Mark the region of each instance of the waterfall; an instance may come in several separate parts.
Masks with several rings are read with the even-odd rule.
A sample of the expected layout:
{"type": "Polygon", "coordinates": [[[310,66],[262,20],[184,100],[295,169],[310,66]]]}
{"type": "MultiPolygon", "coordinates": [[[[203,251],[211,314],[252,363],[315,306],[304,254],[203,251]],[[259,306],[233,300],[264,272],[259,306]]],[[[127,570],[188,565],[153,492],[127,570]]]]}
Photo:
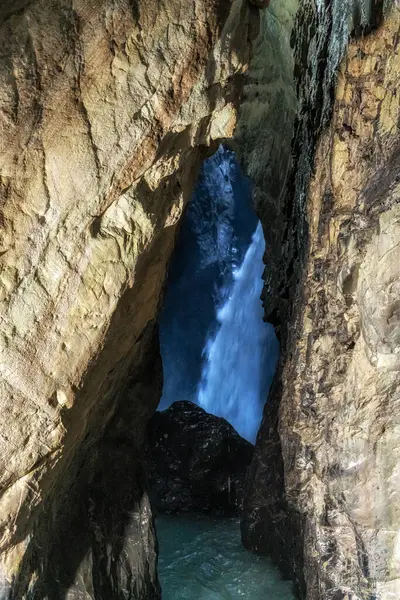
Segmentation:
{"type": "Polygon", "coordinates": [[[165,409],[173,402],[179,400],[196,401],[204,360],[203,352],[208,338],[216,332],[218,324],[216,320],[217,310],[223,305],[232,286],[233,272],[242,262],[257,223],[251,200],[251,183],[243,175],[233,152],[220,145],[217,152],[203,163],[194,193],[184,216],[180,233],[170,269],[163,310],[160,316],[160,339],[164,373],[164,386],[160,409],[165,409]]]}
{"type": "Polygon", "coordinates": [[[260,297],[262,289],[263,257],[265,246],[262,228],[258,223],[251,201],[251,184],[243,175],[233,152],[221,146],[215,154],[204,162],[194,194],[186,212],[169,276],[163,312],[160,317],[160,337],[164,374],[163,396],[159,408],[163,410],[176,400],[190,400],[198,403],[209,412],[227,419],[244,438],[254,443],[278,356],[278,344],[272,326],[263,323],[263,311],[260,297]]]}
{"type": "Polygon", "coordinates": [[[215,336],[207,341],[205,350],[206,360],[202,373],[198,396],[198,404],[212,414],[226,418],[235,428],[241,436],[253,443],[261,420],[263,406],[275,369],[278,352],[278,344],[272,326],[262,322],[263,312],[260,297],[262,286],[263,263],[262,259],[265,248],[262,226],[258,224],[241,266],[234,274],[233,283],[229,297],[217,312],[219,328],[215,336]]]}

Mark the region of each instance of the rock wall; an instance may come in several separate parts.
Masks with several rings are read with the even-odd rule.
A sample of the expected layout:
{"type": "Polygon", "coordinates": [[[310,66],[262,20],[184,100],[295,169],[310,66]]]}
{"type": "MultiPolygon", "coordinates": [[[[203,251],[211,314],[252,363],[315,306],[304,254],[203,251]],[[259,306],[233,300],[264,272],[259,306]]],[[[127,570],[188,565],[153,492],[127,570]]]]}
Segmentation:
{"type": "Polygon", "coordinates": [[[1,319],[0,544],[4,598],[77,597],[158,597],[153,532],[140,458],[145,422],[155,409],[160,393],[154,323],[178,220],[191,193],[204,149],[220,138],[230,137],[235,127],[242,73],[248,65],[251,41],[258,33],[259,11],[244,0],[197,0],[184,6],[179,1],[80,0],[2,2],[0,21],[0,156],[1,232],[0,261],[1,319]]]}
{"type": "Polygon", "coordinates": [[[243,502],[244,481],[253,453],[253,447],[251,443],[240,437],[230,423],[224,419],[208,413],[201,407],[189,401],[177,401],[165,410],[157,411],[149,421],[146,448],[146,469],[152,508],[157,512],[176,513],[208,513],[212,515],[231,516],[240,514],[243,502]]]}
{"type": "MultiPolygon", "coordinates": [[[[162,382],[155,321],[177,226],[203,156],[235,132],[242,80],[259,27],[259,7],[270,4],[265,0],[197,0],[193,3],[119,0],[22,0],[2,2],[0,18],[0,229],[1,358],[0,507],[1,597],[13,600],[24,598],[159,598],[155,541],[142,455],[145,426],[158,401],[162,382]]],[[[272,0],[263,20],[245,87],[234,145],[255,185],[255,201],[269,241],[269,266],[264,294],[266,317],[276,325],[282,344],[281,366],[265,414],[248,480],[243,535],[246,545],[273,554],[307,600],[391,599],[399,596],[399,529],[398,316],[399,180],[399,7],[395,7],[382,25],[383,1],[317,2],[272,0]],[[347,43],[347,14],[354,33],[333,95],[336,69],[347,43]]]]}
{"type": "MultiPolygon", "coordinates": [[[[299,0],[272,0],[268,10],[261,14],[260,34],[255,41],[253,56],[245,80],[240,108],[240,115],[233,142],[244,169],[253,182],[253,199],[256,210],[263,224],[264,234],[268,244],[269,252],[265,276],[270,283],[280,282],[280,268],[281,246],[285,221],[284,215],[285,207],[284,189],[291,163],[291,142],[297,106],[297,99],[295,83],[293,76],[294,58],[290,40],[299,3],[299,0]]],[[[271,292],[269,302],[270,312],[272,312],[271,302],[279,295],[271,292]]]]}
{"type": "Polygon", "coordinates": [[[399,503],[400,425],[398,416],[399,388],[399,213],[400,102],[397,88],[400,68],[399,45],[400,7],[377,2],[371,5],[366,26],[357,10],[353,15],[353,38],[341,64],[334,94],[327,59],[334,46],[330,44],[335,21],[333,13],[315,10],[310,3],[303,3],[297,17],[295,59],[300,107],[292,146],[294,163],[284,204],[288,221],[280,252],[280,280],[273,278],[265,293],[267,314],[279,327],[282,343],[281,365],[265,413],[250,473],[242,531],[245,543],[256,550],[273,553],[284,569],[295,578],[299,594],[308,600],[367,599],[391,600],[400,596],[399,546],[400,524],[399,503]],[[272,289],[279,294],[268,303],[272,289]],[[324,21],[330,25],[324,40],[324,21]]]}

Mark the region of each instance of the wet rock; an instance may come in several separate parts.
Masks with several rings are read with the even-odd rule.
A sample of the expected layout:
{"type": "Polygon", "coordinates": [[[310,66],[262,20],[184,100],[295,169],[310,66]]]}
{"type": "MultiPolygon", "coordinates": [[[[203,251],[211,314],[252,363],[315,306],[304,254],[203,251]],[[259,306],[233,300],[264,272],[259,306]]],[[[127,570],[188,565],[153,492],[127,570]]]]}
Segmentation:
{"type": "Polygon", "coordinates": [[[249,0],[250,3],[256,7],[261,9],[266,8],[269,6],[270,2],[270,0],[249,0]]]}
{"type": "Polygon", "coordinates": [[[155,414],[150,421],[148,431],[147,454],[150,492],[153,508],[163,512],[197,511],[224,514],[233,514],[239,512],[242,504],[243,485],[245,476],[253,454],[253,446],[238,435],[231,425],[225,420],[206,413],[202,408],[191,402],[181,401],[173,404],[166,410],[155,414]]]}
{"type": "MultiPolygon", "coordinates": [[[[276,302],[282,350],[280,368],[266,407],[248,479],[242,528],[244,542],[253,549],[272,554],[296,581],[300,597],[310,600],[357,599],[363,600],[400,598],[399,537],[400,526],[399,331],[400,227],[400,137],[399,133],[400,99],[397,88],[400,74],[400,50],[399,46],[400,6],[394,5],[379,28],[356,39],[341,38],[343,60],[338,64],[335,29],[334,7],[343,9],[348,3],[330,3],[329,11],[320,6],[314,28],[312,3],[304,2],[299,12],[294,37],[300,106],[293,142],[293,164],[286,197],[286,230],[279,249],[280,273],[272,275],[272,284],[266,287],[266,311],[276,302]],[[301,32],[308,33],[301,49],[301,32]],[[270,291],[276,289],[275,300],[270,299],[270,291]],[[339,66],[334,82],[329,80],[339,66]]],[[[266,218],[273,208],[265,204],[266,218]]]]}

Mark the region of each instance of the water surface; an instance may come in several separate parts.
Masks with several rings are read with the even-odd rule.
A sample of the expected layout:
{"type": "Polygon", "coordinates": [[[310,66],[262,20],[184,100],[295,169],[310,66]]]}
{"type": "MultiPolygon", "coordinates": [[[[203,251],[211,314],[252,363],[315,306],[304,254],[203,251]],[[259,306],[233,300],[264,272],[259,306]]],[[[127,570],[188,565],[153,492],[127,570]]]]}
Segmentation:
{"type": "Polygon", "coordinates": [[[281,576],[268,559],[249,552],[241,545],[240,538],[239,524],[236,520],[214,519],[203,517],[190,517],[182,516],[158,516],[156,523],[160,554],[159,559],[159,574],[164,600],[294,600],[291,584],[282,580],[281,576]]]}

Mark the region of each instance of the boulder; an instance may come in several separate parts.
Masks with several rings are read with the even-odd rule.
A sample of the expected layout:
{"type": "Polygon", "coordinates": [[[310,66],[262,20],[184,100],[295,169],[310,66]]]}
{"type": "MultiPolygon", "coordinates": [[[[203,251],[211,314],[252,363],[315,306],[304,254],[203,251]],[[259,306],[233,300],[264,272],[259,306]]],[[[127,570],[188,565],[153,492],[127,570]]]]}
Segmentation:
{"type": "Polygon", "coordinates": [[[241,437],[226,420],[207,413],[204,409],[191,402],[181,401],[173,403],[167,410],[155,414],[149,422],[148,430],[147,453],[150,495],[153,509],[162,512],[173,512],[196,511],[220,514],[235,514],[241,510],[244,479],[253,454],[253,446],[241,437]]]}

